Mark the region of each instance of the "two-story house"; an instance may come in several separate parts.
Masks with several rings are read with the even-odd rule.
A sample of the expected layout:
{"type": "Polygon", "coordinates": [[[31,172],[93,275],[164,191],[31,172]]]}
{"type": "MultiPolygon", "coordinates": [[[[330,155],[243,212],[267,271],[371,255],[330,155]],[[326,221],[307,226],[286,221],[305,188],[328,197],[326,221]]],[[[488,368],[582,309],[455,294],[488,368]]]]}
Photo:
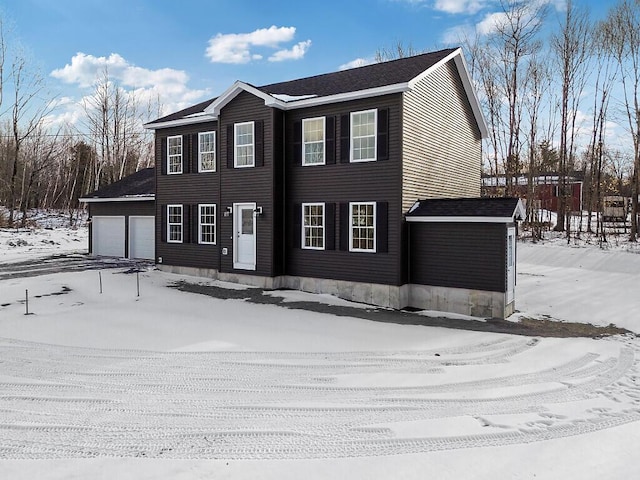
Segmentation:
{"type": "Polygon", "coordinates": [[[410,300],[410,240],[404,215],[418,199],[480,197],[481,143],[487,129],[460,49],[448,49],[377,64],[258,87],[237,81],[220,96],[146,124],[156,135],[156,263],[165,270],[240,282],[267,288],[291,288],[334,294],[344,298],[398,308],[417,302],[410,300]]]}

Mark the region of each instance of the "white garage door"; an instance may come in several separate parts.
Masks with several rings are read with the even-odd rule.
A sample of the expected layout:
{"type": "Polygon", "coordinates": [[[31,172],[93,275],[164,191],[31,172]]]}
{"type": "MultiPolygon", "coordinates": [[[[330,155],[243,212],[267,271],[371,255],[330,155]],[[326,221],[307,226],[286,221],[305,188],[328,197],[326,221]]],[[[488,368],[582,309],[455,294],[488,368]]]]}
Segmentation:
{"type": "Polygon", "coordinates": [[[105,256],[124,257],[125,251],[125,216],[92,216],[92,254],[96,256],[105,256]]]}
{"type": "Polygon", "coordinates": [[[136,259],[155,259],[155,220],[153,216],[131,216],[129,219],[129,258],[136,259]]]}

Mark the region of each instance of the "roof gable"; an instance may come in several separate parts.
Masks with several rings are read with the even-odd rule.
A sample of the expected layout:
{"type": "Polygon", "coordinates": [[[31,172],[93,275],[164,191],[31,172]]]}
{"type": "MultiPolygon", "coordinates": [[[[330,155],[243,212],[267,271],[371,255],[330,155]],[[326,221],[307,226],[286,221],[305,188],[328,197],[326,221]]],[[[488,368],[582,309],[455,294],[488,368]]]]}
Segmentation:
{"type": "Polygon", "coordinates": [[[466,198],[418,200],[405,215],[408,222],[448,222],[465,221],[469,222],[506,223],[524,219],[525,215],[525,209],[520,199],[508,197],[498,198],[466,198]]]}
{"type": "Polygon", "coordinates": [[[145,168],[118,181],[100,188],[82,198],[81,201],[89,202],[110,199],[130,199],[134,198],[143,199],[152,199],[155,195],[155,168],[145,168]]]}

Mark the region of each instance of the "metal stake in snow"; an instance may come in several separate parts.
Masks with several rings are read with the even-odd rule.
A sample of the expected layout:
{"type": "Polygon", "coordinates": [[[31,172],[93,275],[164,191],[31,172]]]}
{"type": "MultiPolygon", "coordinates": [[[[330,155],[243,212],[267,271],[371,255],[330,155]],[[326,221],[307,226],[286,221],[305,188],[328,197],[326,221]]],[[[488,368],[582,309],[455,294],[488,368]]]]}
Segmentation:
{"type": "Polygon", "coordinates": [[[102,294],[103,293],[102,282],[101,272],[99,270],[98,274],[99,272],[99,280],[100,294],[102,294]]]}
{"type": "Polygon", "coordinates": [[[26,289],[25,292],[25,315],[29,315],[29,308],[28,301],[29,303],[28,289],[26,289]]]}
{"type": "Polygon", "coordinates": [[[140,295],[140,290],[139,275],[139,271],[136,271],[136,275],[137,291],[137,297],[141,296],[140,295]]]}

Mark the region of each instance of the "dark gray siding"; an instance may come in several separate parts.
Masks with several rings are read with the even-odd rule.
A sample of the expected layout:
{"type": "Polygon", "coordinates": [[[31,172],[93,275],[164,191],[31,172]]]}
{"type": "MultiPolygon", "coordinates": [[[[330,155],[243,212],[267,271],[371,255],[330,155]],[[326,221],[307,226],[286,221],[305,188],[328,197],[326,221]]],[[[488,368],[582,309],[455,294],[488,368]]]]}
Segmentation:
{"type": "Polygon", "coordinates": [[[410,231],[409,274],[411,283],[427,285],[500,292],[506,292],[506,230],[509,225],[494,223],[410,223],[408,227],[410,231]]]}
{"type": "MultiPolygon", "coordinates": [[[[95,216],[125,216],[125,239],[128,239],[129,233],[129,216],[155,216],[155,204],[153,200],[148,201],[126,201],[104,202],[92,202],[88,203],[88,212],[90,217],[95,216]]],[[[92,253],[92,228],[90,223],[89,230],[89,253],[92,253]]],[[[128,249],[129,249],[128,241],[125,241],[125,257],[129,255],[128,249]]]]}
{"type": "Polygon", "coordinates": [[[401,284],[401,228],[402,222],[401,189],[402,170],[401,161],[401,94],[378,97],[287,112],[287,119],[285,132],[287,149],[286,177],[287,233],[288,256],[286,263],[286,272],[290,275],[396,285],[401,284]],[[388,126],[389,153],[388,159],[361,163],[341,163],[341,116],[354,112],[373,108],[388,110],[388,126]],[[359,202],[384,202],[388,207],[387,237],[388,247],[386,252],[368,253],[351,252],[340,249],[341,225],[340,203],[359,202]],[[319,116],[334,117],[336,138],[335,145],[335,163],[315,166],[303,166],[294,162],[294,124],[302,119],[319,116]],[[300,203],[317,202],[333,203],[335,207],[334,249],[321,251],[301,249],[295,237],[301,235],[299,228],[300,222],[295,219],[300,203]]]}
{"type": "MultiPolygon", "coordinates": [[[[220,201],[220,133],[216,121],[188,126],[158,130],[156,136],[156,213],[156,261],[161,257],[163,264],[193,267],[218,269],[220,264],[220,228],[221,210],[219,205],[220,201]],[[163,240],[163,230],[167,227],[163,221],[164,213],[168,204],[196,205],[201,204],[217,204],[217,220],[218,245],[199,245],[196,239],[187,243],[168,243],[163,240]],[[190,142],[187,149],[190,153],[187,158],[191,163],[190,167],[196,165],[197,145],[191,145],[192,139],[191,135],[208,131],[216,131],[216,172],[197,173],[197,168],[188,168],[189,172],[175,175],[166,175],[166,168],[162,165],[166,160],[166,153],[162,147],[167,136],[184,135],[184,141],[190,142]]],[[[188,228],[193,229],[197,228],[192,225],[194,218],[189,218],[187,222],[188,228]]]]}

